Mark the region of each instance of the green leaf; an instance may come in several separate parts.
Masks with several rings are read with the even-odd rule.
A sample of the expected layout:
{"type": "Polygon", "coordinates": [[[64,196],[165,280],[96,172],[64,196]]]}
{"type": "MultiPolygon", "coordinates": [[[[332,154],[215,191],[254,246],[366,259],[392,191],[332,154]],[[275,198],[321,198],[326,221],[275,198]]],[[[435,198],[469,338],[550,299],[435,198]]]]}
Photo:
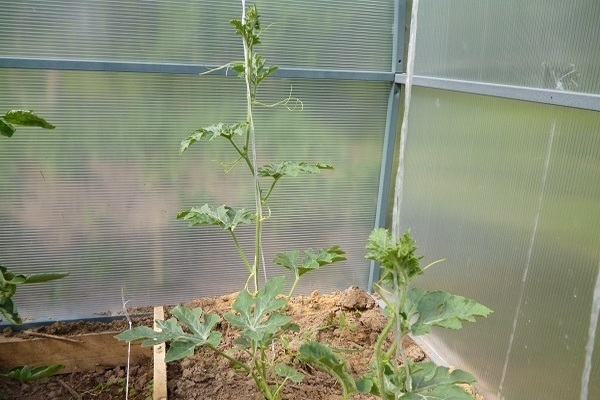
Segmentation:
{"type": "Polygon", "coordinates": [[[375,386],[372,378],[366,377],[360,377],[362,378],[357,379],[355,383],[357,390],[361,393],[370,393],[378,396],[378,392],[376,386],[375,386]]]}
{"type": "Polygon", "coordinates": [[[9,138],[12,137],[16,129],[13,125],[5,121],[4,119],[0,118],[0,135],[4,136],[9,138]]]}
{"type": "Polygon", "coordinates": [[[14,290],[13,293],[6,295],[4,293],[0,293],[0,312],[6,319],[10,323],[14,325],[21,325],[23,322],[21,318],[19,317],[17,309],[14,303],[10,297],[14,294],[14,290]]]}
{"type": "Polygon", "coordinates": [[[164,343],[170,343],[165,359],[168,361],[173,361],[193,354],[194,348],[208,344],[214,347],[218,346],[222,338],[221,332],[211,331],[220,319],[216,314],[205,314],[203,317],[201,308],[191,309],[177,305],[171,312],[173,317],[165,321],[157,320],[156,323],[160,331],[156,331],[148,327],[142,326],[133,328],[123,332],[115,336],[116,339],[129,342],[142,340],[142,346],[152,346],[164,343]],[[192,333],[184,332],[181,326],[177,325],[180,320],[192,333]],[[204,322],[200,322],[200,318],[203,318],[204,322]]]}
{"type": "Polygon", "coordinates": [[[44,273],[28,275],[23,283],[24,284],[41,283],[61,279],[69,275],[67,271],[66,273],[44,273]]]}
{"type": "Polygon", "coordinates": [[[291,380],[294,382],[299,383],[303,380],[304,374],[289,366],[282,363],[280,363],[275,366],[275,373],[280,376],[291,380]]]}
{"type": "Polygon", "coordinates": [[[49,123],[45,120],[37,115],[31,110],[11,110],[6,113],[3,118],[5,121],[11,124],[24,126],[35,127],[40,127],[46,129],[55,129],[55,126],[49,123]]]}
{"type": "Polygon", "coordinates": [[[246,338],[256,342],[261,345],[268,344],[275,333],[289,325],[290,318],[276,311],[282,309],[287,303],[284,298],[277,298],[283,291],[285,282],[283,277],[278,277],[270,280],[265,283],[264,287],[253,296],[246,290],[241,291],[232,304],[232,308],[240,314],[238,315],[230,313],[224,315],[225,319],[234,326],[242,330],[242,335],[246,338]]]}
{"type": "Polygon", "coordinates": [[[178,360],[187,357],[192,356],[197,345],[196,343],[189,341],[177,341],[171,343],[165,355],[165,362],[169,362],[178,360]]]}
{"type": "Polygon", "coordinates": [[[293,272],[295,276],[299,277],[310,271],[316,270],[326,265],[336,262],[346,260],[345,252],[341,250],[339,246],[335,245],[327,249],[318,249],[315,251],[312,249],[302,250],[302,257],[300,257],[300,251],[296,250],[277,254],[276,258],[274,260],[275,263],[293,272]]]}
{"type": "Polygon", "coordinates": [[[439,386],[429,391],[423,392],[412,392],[407,394],[402,397],[403,400],[472,400],[476,398],[474,397],[461,388],[455,385],[447,385],[445,386],[439,386]]]}
{"type": "Polygon", "coordinates": [[[261,167],[258,170],[258,175],[262,177],[271,177],[277,180],[284,176],[290,176],[295,177],[302,173],[307,174],[318,174],[322,169],[332,170],[333,168],[331,165],[319,163],[312,163],[284,161],[277,164],[271,163],[261,167]]]}
{"type": "Polygon", "coordinates": [[[201,338],[205,342],[209,343],[214,347],[218,346],[221,338],[219,332],[212,332],[212,330],[222,319],[215,313],[204,314],[204,323],[200,323],[200,318],[202,314],[202,308],[191,309],[179,305],[172,309],[171,314],[181,322],[185,324],[188,329],[195,335],[201,338]],[[217,338],[214,334],[218,334],[218,342],[214,342],[217,338]]]}
{"type": "Polygon", "coordinates": [[[395,286],[393,280],[395,276],[404,283],[423,272],[420,266],[420,261],[423,257],[415,255],[417,248],[414,241],[411,237],[409,231],[405,232],[399,240],[393,240],[390,231],[380,228],[372,231],[368,239],[366,247],[368,251],[365,257],[380,263],[381,273],[380,283],[389,287],[395,286]]]}
{"type": "Polygon", "coordinates": [[[255,219],[255,214],[252,213],[244,208],[237,210],[225,205],[215,208],[205,203],[201,208],[193,208],[189,211],[182,212],[177,215],[177,219],[182,219],[188,222],[190,227],[198,225],[210,225],[219,226],[224,230],[234,231],[239,224],[251,224],[255,219]]]}
{"type": "Polygon", "coordinates": [[[357,391],[354,379],[348,370],[344,361],[337,358],[331,349],[318,342],[311,341],[302,345],[299,350],[300,358],[304,361],[309,362],[333,376],[341,385],[345,396],[357,392],[357,391]]]}
{"type": "Polygon", "coordinates": [[[492,310],[472,300],[459,296],[452,295],[446,292],[440,291],[431,292],[418,288],[412,288],[408,290],[405,308],[406,319],[411,322],[417,314],[418,318],[410,327],[412,334],[416,336],[422,335],[430,333],[432,326],[437,326],[449,329],[459,329],[463,327],[461,321],[475,322],[475,317],[486,317],[492,310]]]}
{"type": "Polygon", "coordinates": [[[4,267],[0,266],[0,313],[12,324],[18,325],[22,324],[22,321],[18,314],[17,309],[11,298],[16,293],[17,285],[47,282],[51,280],[60,279],[68,275],[68,273],[49,273],[26,275],[17,275],[9,271],[4,267]]]}
{"type": "Polygon", "coordinates": [[[60,364],[53,364],[51,365],[46,365],[37,367],[21,366],[16,367],[12,369],[7,373],[0,375],[6,377],[24,382],[27,382],[41,379],[49,377],[54,375],[65,367],[64,365],[60,364]]]}
{"type": "Polygon", "coordinates": [[[234,124],[227,124],[221,123],[198,129],[192,132],[185,140],[181,142],[180,150],[180,154],[187,150],[191,145],[197,141],[204,139],[211,141],[218,137],[223,137],[231,139],[236,135],[242,135],[246,133],[247,127],[247,123],[245,122],[234,124]]]}
{"type": "Polygon", "coordinates": [[[476,381],[472,375],[462,370],[451,370],[448,368],[440,366],[430,362],[421,362],[421,363],[412,364],[419,367],[416,371],[411,373],[413,391],[416,392],[430,390],[440,386],[446,386],[458,384],[470,384],[476,381]]]}

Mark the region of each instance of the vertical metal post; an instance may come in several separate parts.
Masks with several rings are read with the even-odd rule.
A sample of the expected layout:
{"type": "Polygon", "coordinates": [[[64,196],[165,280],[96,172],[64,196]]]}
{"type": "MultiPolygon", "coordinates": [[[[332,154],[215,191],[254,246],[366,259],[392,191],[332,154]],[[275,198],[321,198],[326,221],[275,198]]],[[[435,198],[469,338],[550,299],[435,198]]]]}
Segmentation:
{"type": "MultiPolygon", "coordinates": [[[[392,81],[389,95],[386,116],[385,134],[383,148],[378,194],[375,224],[375,228],[382,228],[386,227],[386,221],[389,199],[389,195],[392,183],[396,136],[400,103],[401,85],[392,81]]],[[[404,62],[403,58],[404,52],[405,21],[406,17],[406,0],[394,0],[394,7],[393,43],[392,50],[392,72],[395,74],[401,73],[403,68],[404,62]]],[[[369,276],[367,290],[373,292],[373,285],[379,278],[379,266],[377,262],[372,261],[370,265],[369,276]]]]}

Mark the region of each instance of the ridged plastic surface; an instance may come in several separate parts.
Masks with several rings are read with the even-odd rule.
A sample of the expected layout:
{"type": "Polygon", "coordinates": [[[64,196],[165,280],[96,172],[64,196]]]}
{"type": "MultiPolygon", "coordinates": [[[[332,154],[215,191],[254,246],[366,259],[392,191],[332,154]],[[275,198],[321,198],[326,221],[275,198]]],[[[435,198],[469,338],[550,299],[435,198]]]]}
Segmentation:
{"type": "MultiPolygon", "coordinates": [[[[234,35],[228,21],[241,18],[241,1],[229,0],[176,1],[172,0],[149,1],[95,0],[27,0],[23,1],[2,1],[0,5],[0,40],[2,44],[0,56],[10,56],[119,61],[169,62],[217,65],[240,59],[242,48],[240,38],[234,35]]],[[[295,1],[256,1],[264,27],[270,26],[262,37],[264,55],[272,62],[284,66],[292,67],[387,71],[391,61],[392,27],[393,23],[392,2],[385,0],[350,2],[339,0],[319,1],[311,0],[295,1]]]]}
{"type": "Polygon", "coordinates": [[[416,74],[436,77],[589,93],[600,93],[600,47],[597,42],[600,35],[600,2],[591,0],[565,1],[560,0],[534,1],[508,0],[456,0],[452,1],[425,1],[420,3],[415,68],[416,74]]]}
{"type": "MultiPolygon", "coordinates": [[[[239,291],[246,279],[246,271],[228,234],[215,227],[188,228],[185,222],[175,220],[178,212],[207,203],[253,208],[251,177],[242,164],[226,175],[219,162],[233,162],[237,155],[222,141],[196,143],[183,156],[178,154],[180,142],[194,129],[220,122],[235,123],[245,118],[243,82],[237,78],[213,76],[176,76],[152,74],[17,70],[1,69],[0,76],[4,104],[14,108],[32,109],[58,127],[52,131],[20,127],[12,139],[3,138],[0,148],[0,264],[16,272],[71,271],[70,277],[58,282],[23,287],[15,299],[24,317],[68,318],[87,313],[121,309],[121,286],[132,305],[170,304],[190,298],[239,291]]],[[[388,84],[342,81],[266,80],[258,100],[270,104],[284,99],[291,93],[303,101],[304,110],[288,111],[285,107],[256,109],[256,126],[259,164],[286,160],[331,163],[335,169],[320,175],[283,179],[270,200],[272,215],[265,223],[264,247],[270,277],[285,272],[271,263],[276,253],[307,247],[328,247],[338,243],[347,253],[349,261],[308,276],[301,285],[301,292],[338,290],[353,285],[366,285],[369,264],[364,259],[364,245],[374,221],[388,89],[388,84]]],[[[241,242],[250,252],[252,229],[238,227],[241,242]]]]}
{"type": "MultiPolygon", "coordinates": [[[[432,267],[417,283],[431,289],[441,289],[475,299],[496,311],[487,318],[456,332],[437,331],[428,341],[447,362],[473,372],[489,400],[579,399],[591,314],[592,296],[600,262],[600,113],[429,89],[414,88],[407,141],[401,225],[411,230],[428,262],[445,257],[445,262],[432,267]]],[[[597,335],[588,399],[600,398],[600,343],[597,335]]]]}

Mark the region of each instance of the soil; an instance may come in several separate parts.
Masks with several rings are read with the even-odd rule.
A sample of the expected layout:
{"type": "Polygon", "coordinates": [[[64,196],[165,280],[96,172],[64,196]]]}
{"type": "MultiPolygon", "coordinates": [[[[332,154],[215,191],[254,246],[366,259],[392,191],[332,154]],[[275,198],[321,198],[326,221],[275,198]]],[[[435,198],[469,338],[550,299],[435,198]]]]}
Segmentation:
{"type": "MultiPolygon", "coordinates": [[[[310,295],[294,297],[289,304],[288,314],[301,328],[300,333],[289,333],[287,348],[275,348],[276,352],[304,373],[305,379],[300,383],[287,382],[283,389],[282,398],[286,400],[328,399],[341,399],[341,389],[336,380],[329,375],[296,360],[294,356],[302,343],[308,340],[317,340],[340,350],[347,361],[350,371],[356,376],[367,372],[375,341],[385,324],[385,320],[371,296],[355,287],[325,295],[314,292],[310,295]]],[[[229,362],[208,350],[200,348],[194,356],[168,364],[168,400],[207,400],[260,399],[251,378],[230,368],[229,362]]],[[[0,400],[108,400],[125,399],[126,371],[124,366],[118,366],[112,369],[59,375],[36,382],[22,383],[0,378],[0,400]]],[[[152,360],[148,359],[141,363],[130,367],[128,400],[152,400],[152,383],[153,369],[152,360]]],[[[58,323],[48,327],[37,329],[43,333],[69,335],[85,332],[106,331],[121,331],[128,328],[126,321],[117,321],[110,324],[91,323],[65,324],[58,323]]],[[[203,298],[192,301],[186,306],[201,307],[206,312],[217,312],[220,316],[229,311],[236,293],[215,298],[203,298]]],[[[236,335],[236,330],[223,319],[218,327],[223,335],[221,347],[233,351],[232,342],[236,335]]],[[[404,344],[408,356],[416,362],[425,359],[425,353],[412,341],[405,339],[404,344]]],[[[151,317],[136,320],[137,324],[152,325],[151,317]]],[[[376,399],[371,395],[355,394],[352,399],[376,399]]],[[[471,388],[464,389],[472,392],[471,388]]]]}

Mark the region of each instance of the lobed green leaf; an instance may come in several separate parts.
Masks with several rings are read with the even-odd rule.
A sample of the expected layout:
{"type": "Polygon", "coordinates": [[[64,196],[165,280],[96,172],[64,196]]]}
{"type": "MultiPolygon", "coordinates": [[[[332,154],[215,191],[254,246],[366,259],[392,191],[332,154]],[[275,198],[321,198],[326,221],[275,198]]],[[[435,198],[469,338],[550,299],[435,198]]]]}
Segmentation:
{"type": "Polygon", "coordinates": [[[219,226],[224,230],[234,231],[239,224],[251,224],[255,219],[255,214],[252,213],[244,208],[236,210],[226,205],[222,205],[216,208],[215,208],[205,203],[202,207],[198,208],[194,207],[189,211],[182,212],[177,215],[177,219],[182,219],[188,222],[190,227],[198,225],[210,225],[219,226]]]}
{"type": "Polygon", "coordinates": [[[394,240],[388,230],[380,228],[373,230],[368,239],[366,247],[368,251],[365,257],[380,263],[381,273],[380,283],[385,286],[394,287],[393,280],[395,276],[406,284],[405,280],[409,280],[423,272],[420,266],[420,261],[422,257],[415,254],[417,248],[415,242],[411,237],[409,231],[405,232],[399,240],[394,240]]]}
{"type": "Polygon", "coordinates": [[[258,168],[258,175],[262,177],[271,177],[277,180],[285,176],[290,176],[295,177],[302,173],[307,174],[318,174],[322,170],[333,170],[332,166],[328,164],[285,161],[284,161],[278,164],[270,163],[258,168]]]}
{"type": "Polygon", "coordinates": [[[180,150],[180,154],[187,150],[192,144],[203,139],[211,141],[219,137],[224,137],[230,139],[237,135],[242,135],[246,133],[247,127],[247,123],[245,122],[234,124],[227,124],[221,123],[198,129],[192,132],[186,139],[181,142],[180,150]]]}
{"type": "Polygon", "coordinates": [[[221,332],[211,331],[220,319],[216,314],[205,314],[203,318],[204,322],[199,322],[202,317],[202,312],[201,308],[191,309],[181,306],[176,306],[171,312],[173,317],[165,321],[157,319],[156,323],[159,330],[154,330],[148,327],[142,326],[133,328],[123,332],[115,336],[116,339],[129,342],[142,340],[142,346],[154,346],[163,343],[171,343],[165,357],[166,361],[173,361],[193,354],[195,347],[206,345],[217,347],[221,340],[221,332]],[[189,329],[191,333],[184,332],[181,326],[177,325],[179,320],[189,329]]]}
{"type": "Polygon", "coordinates": [[[315,251],[312,249],[302,250],[302,257],[300,256],[301,252],[297,250],[277,254],[274,260],[275,263],[293,272],[297,278],[311,271],[317,270],[324,266],[337,262],[346,260],[345,253],[339,246],[335,245],[327,249],[318,249],[315,251]]]}
{"type": "MultiPolygon", "coordinates": [[[[241,291],[232,304],[232,308],[240,314],[228,313],[224,315],[225,319],[234,326],[242,330],[242,336],[253,341],[257,342],[262,345],[268,343],[275,333],[290,326],[290,318],[276,311],[288,304],[284,298],[277,298],[283,291],[285,282],[283,277],[277,277],[266,282],[262,289],[253,296],[246,290],[241,291]]],[[[242,343],[249,343],[245,339],[242,343]]]]}
{"type": "Polygon", "coordinates": [[[431,292],[418,288],[412,288],[408,290],[405,308],[406,320],[413,321],[418,314],[418,318],[410,327],[412,334],[416,336],[422,335],[430,333],[432,326],[437,326],[449,329],[459,329],[463,327],[461,321],[475,322],[475,317],[485,317],[493,311],[475,301],[441,291],[435,291],[431,292]]]}

